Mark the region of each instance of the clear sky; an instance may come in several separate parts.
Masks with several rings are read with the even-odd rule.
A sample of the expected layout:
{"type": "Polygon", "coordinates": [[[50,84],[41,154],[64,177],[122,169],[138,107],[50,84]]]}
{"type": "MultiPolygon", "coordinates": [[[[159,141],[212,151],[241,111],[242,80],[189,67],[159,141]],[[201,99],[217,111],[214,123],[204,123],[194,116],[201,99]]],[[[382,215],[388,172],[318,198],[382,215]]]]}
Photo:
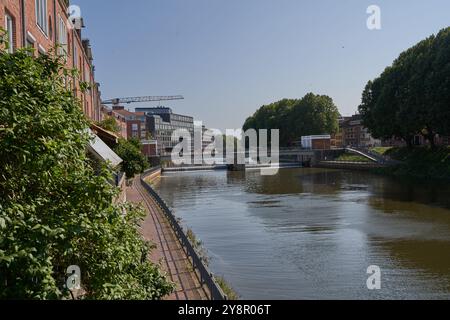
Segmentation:
{"type": "Polygon", "coordinates": [[[246,118],[262,105],[286,98],[300,98],[308,92],[331,95],[343,115],[353,115],[360,102],[362,91],[367,81],[377,76],[404,50],[430,35],[450,25],[450,0],[204,0],[75,0],[71,3],[79,5],[86,25],[83,35],[91,39],[96,67],[96,76],[101,85],[103,99],[118,97],[149,95],[185,95],[185,101],[165,103],[176,112],[193,116],[211,128],[240,128],[246,118]],[[377,4],[381,9],[382,29],[371,31],[366,27],[368,5],[377,4]]]}

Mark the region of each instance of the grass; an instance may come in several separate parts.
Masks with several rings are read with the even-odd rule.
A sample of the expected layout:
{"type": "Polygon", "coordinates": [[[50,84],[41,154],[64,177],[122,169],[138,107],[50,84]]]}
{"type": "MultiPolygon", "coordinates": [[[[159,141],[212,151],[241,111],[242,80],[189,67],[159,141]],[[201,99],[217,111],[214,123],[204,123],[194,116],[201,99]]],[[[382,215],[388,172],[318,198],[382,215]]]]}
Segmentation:
{"type": "Polygon", "coordinates": [[[354,154],[344,153],[346,154],[343,154],[334,160],[337,161],[356,162],[371,162],[371,160],[363,156],[354,154]]]}
{"type": "Polygon", "coordinates": [[[434,149],[434,150],[428,147],[416,147],[411,149],[405,148],[392,148],[384,154],[396,160],[402,161],[403,163],[394,167],[385,169],[384,171],[396,176],[410,177],[422,179],[442,180],[446,180],[450,181],[450,147],[443,147],[434,149]]]}
{"type": "Polygon", "coordinates": [[[208,266],[210,261],[207,251],[203,245],[202,241],[198,239],[194,232],[190,229],[188,229],[186,233],[186,235],[188,239],[191,243],[194,248],[197,252],[200,258],[205,265],[208,266]]]}
{"type": "Polygon", "coordinates": [[[392,147],[375,147],[371,149],[371,151],[377,153],[381,155],[384,155],[391,151],[394,148],[392,147]]]}
{"type": "Polygon", "coordinates": [[[214,276],[215,279],[218,284],[226,295],[229,301],[230,300],[239,300],[239,296],[235,290],[229,285],[223,277],[218,276],[214,276]]]}

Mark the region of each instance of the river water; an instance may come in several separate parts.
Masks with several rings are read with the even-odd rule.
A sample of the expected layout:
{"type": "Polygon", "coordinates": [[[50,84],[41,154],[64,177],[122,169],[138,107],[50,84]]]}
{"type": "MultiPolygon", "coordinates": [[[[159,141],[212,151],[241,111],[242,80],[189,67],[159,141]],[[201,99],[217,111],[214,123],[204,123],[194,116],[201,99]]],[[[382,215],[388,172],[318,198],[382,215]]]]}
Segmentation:
{"type": "Polygon", "coordinates": [[[398,181],[391,178],[361,172],[307,168],[301,169],[284,169],[274,176],[261,176],[258,170],[243,172],[212,171],[206,172],[165,173],[155,184],[156,189],[186,226],[192,229],[203,242],[211,258],[210,267],[213,273],[223,276],[244,299],[450,299],[450,187],[446,185],[431,185],[408,181],[398,181]],[[367,289],[367,267],[377,265],[381,271],[381,290],[367,289]]]}

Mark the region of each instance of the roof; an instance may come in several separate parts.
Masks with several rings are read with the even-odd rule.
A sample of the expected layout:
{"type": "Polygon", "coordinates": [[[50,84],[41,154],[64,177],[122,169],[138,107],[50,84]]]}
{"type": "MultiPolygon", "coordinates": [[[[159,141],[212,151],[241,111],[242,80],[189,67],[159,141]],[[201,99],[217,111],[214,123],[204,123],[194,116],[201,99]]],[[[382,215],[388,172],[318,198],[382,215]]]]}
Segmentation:
{"type": "Polygon", "coordinates": [[[135,113],[129,111],[124,109],[120,110],[113,110],[113,112],[121,115],[127,117],[131,116],[135,116],[135,113]]]}
{"type": "Polygon", "coordinates": [[[95,124],[91,124],[91,128],[95,134],[97,134],[102,140],[112,144],[114,145],[118,143],[119,137],[116,133],[109,131],[95,124]]]}
{"type": "Polygon", "coordinates": [[[92,154],[98,159],[101,161],[109,162],[113,167],[117,167],[119,164],[123,162],[123,160],[111,149],[96,135],[89,129],[89,131],[91,134],[93,138],[90,142],[88,148],[91,153],[92,154]]]}

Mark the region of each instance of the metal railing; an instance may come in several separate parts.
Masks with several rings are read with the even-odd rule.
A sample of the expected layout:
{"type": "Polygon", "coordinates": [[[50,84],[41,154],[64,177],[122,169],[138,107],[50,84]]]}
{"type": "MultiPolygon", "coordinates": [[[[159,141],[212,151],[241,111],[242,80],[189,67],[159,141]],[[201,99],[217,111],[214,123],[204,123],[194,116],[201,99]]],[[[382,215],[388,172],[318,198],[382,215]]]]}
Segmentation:
{"type": "Polygon", "coordinates": [[[201,285],[206,285],[210,292],[210,300],[227,300],[227,297],[224,293],[203,261],[188,238],[183,228],[179,223],[178,220],[166,203],[159,195],[144,179],[162,169],[159,167],[145,171],[141,176],[141,182],[144,187],[154,199],[163,211],[185,252],[191,260],[194,270],[198,271],[199,278],[201,285]]]}

